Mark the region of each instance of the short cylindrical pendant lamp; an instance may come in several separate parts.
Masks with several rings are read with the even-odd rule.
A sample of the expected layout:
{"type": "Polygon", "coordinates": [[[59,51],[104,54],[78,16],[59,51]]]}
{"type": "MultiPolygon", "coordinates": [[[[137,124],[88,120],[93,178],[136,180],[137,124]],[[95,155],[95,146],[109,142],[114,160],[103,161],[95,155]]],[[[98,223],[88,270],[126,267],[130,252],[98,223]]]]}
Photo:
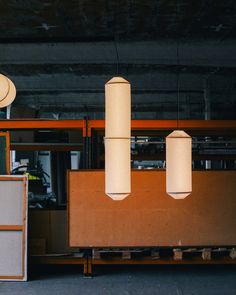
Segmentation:
{"type": "Polygon", "coordinates": [[[11,104],[14,100],[16,96],[16,89],[12,81],[4,75],[0,74],[0,108],[6,107],[7,106],[11,104]]]}
{"type": "Polygon", "coordinates": [[[192,138],[188,134],[181,130],[176,130],[169,134],[166,138],[166,188],[167,194],[176,199],[183,199],[187,197],[192,191],[192,138]]]}
{"type": "Polygon", "coordinates": [[[105,88],[105,193],[114,200],[122,200],[130,194],[131,190],[130,146],[131,128],[131,88],[130,83],[121,77],[114,77],[106,83],[105,88]]]}

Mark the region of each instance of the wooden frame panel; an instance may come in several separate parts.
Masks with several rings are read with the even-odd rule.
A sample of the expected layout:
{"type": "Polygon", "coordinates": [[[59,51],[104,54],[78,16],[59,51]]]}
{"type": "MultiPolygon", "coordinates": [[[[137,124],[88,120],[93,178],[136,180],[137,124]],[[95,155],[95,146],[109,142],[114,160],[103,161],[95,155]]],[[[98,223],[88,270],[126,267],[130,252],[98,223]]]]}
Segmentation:
{"type": "Polygon", "coordinates": [[[0,233],[3,232],[16,232],[21,233],[21,239],[22,251],[20,256],[21,258],[21,264],[22,266],[21,275],[2,275],[0,276],[0,280],[22,281],[26,281],[27,279],[27,228],[28,210],[28,206],[27,201],[28,197],[27,178],[26,176],[0,176],[0,183],[4,181],[11,182],[11,181],[16,182],[14,181],[21,182],[22,184],[22,198],[21,200],[22,204],[21,208],[22,212],[22,219],[20,223],[20,224],[9,225],[3,224],[5,225],[0,225],[0,233]]]}

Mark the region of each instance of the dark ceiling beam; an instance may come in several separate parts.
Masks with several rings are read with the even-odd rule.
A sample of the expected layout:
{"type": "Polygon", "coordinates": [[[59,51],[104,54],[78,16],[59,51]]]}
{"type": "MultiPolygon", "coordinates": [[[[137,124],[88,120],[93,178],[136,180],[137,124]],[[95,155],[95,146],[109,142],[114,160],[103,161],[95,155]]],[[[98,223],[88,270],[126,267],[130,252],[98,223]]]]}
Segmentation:
{"type": "MultiPolygon", "coordinates": [[[[233,42],[225,42],[221,44],[213,41],[204,42],[184,43],[179,43],[179,62],[177,59],[176,51],[177,45],[176,41],[158,41],[142,41],[138,42],[125,42],[117,44],[120,62],[125,64],[168,65],[177,65],[177,64],[189,66],[226,67],[236,67],[236,59],[235,55],[236,49],[236,44],[233,42]]],[[[24,43],[0,44],[0,62],[2,65],[7,64],[19,64],[23,65],[32,64],[93,64],[116,63],[117,60],[114,42],[82,42],[80,43],[24,43]]]]}
{"type": "MultiPolygon", "coordinates": [[[[46,74],[50,73],[65,74],[71,75],[72,73],[79,76],[86,75],[113,75],[116,71],[117,63],[104,63],[96,64],[98,63],[80,64],[23,64],[1,64],[1,72],[5,72],[9,75],[17,75],[15,76],[24,75],[26,76],[31,75],[46,74]]],[[[160,73],[165,74],[169,73],[176,74],[178,73],[183,74],[199,74],[206,75],[229,76],[236,75],[236,67],[230,67],[208,66],[201,65],[197,66],[193,65],[187,65],[183,64],[179,65],[175,64],[145,64],[127,63],[119,62],[119,73],[122,75],[141,75],[145,73],[160,73]]]]}
{"type": "MultiPolygon", "coordinates": [[[[91,105],[81,106],[65,106],[61,105],[53,106],[45,105],[41,105],[40,108],[40,113],[44,112],[55,113],[72,113],[76,112],[80,113],[93,112],[97,112],[104,113],[105,109],[104,105],[99,105],[95,106],[91,105]]],[[[134,112],[154,112],[159,111],[164,107],[162,106],[157,106],[153,105],[151,106],[145,105],[142,105],[138,106],[132,106],[133,113],[134,112]]],[[[168,105],[170,106],[165,106],[165,112],[176,112],[176,107],[172,105],[168,105]]],[[[15,107],[20,106],[22,105],[15,105],[15,107]]]]}
{"type": "MultiPolygon", "coordinates": [[[[56,89],[45,89],[41,88],[43,89],[36,89],[18,90],[18,96],[32,96],[32,94],[36,96],[36,95],[51,94],[49,95],[58,94],[65,94],[69,93],[78,94],[104,94],[104,89],[69,89],[59,90],[55,88],[56,89]]],[[[176,94],[178,90],[168,89],[133,89],[132,92],[134,94],[176,94]]],[[[183,90],[179,90],[179,93],[186,94],[203,94],[203,90],[191,89],[185,89],[183,90]]],[[[218,91],[213,91],[212,93],[216,94],[220,94],[220,92],[218,91]]]]}
{"type": "MultiPolygon", "coordinates": [[[[82,92],[86,93],[86,91],[91,92],[97,92],[104,91],[104,84],[114,75],[104,74],[105,73],[86,75],[76,75],[76,73],[59,73],[55,72],[50,72],[43,74],[39,74],[31,75],[30,72],[26,75],[9,75],[9,76],[15,84],[18,91],[40,91],[47,92],[54,91],[63,93],[64,92],[82,92]]],[[[151,92],[160,91],[171,91],[175,92],[177,89],[177,75],[174,73],[159,73],[158,71],[154,73],[132,74],[133,73],[123,76],[130,81],[133,91],[147,91],[151,90],[151,92]]],[[[180,91],[203,91],[203,81],[204,75],[198,74],[194,74],[182,73],[180,76],[180,91]]],[[[212,86],[212,90],[216,92],[220,92],[224,93],[225,91],[231,83],[236,84],[236,76],[224,77],[226,76],[216,76],[212,75],[210,79],[212,86]]],[[[235,88],[236,87],[231,87],[233,93],[235,88]]]]}
{"type": "Polygon", "coordinates": [[[124,40],[159,40],[165,38],[182,38],[188,36],[188,40],[201,40],[212,39],[219,40],[227,33],[231,36],[235,36],[235,4],[233,0],[229,1],[201,0],[202,1],[190,0],[180,1],[174,0],[150,1],[132,1],[128,0],[118,1],[113,0],[107,1],[70,1],[66,0],[56,1],[46,1],[36,0],[20,1],[13,0],[9,1],[0,1],[1,25],[0,37],[1,41],[14,39],[17,40],[26,40],[35,42],[39,41],[58,40],[64,41],[73,40],[81,41],[90,40],[109,40],[114,39],[114,33],[119,34],[119,39],[124,40]]]}
{"type": "MultiPolygon", "coordinates": [[[[104,112],[105,110],[104,101],[99,104],[95,104],[87,103],[89,104],[74,103],[56,102],[58,103],[42,102],[38,102],[38,106],[36,103],[34,108],[49,112],[53,112],[57,111],[64,112],[83,112],[88,110],[93,111],[104,112]]],[[[148,111],[160,111],[169,112],[169,111],[173,112],[177,112],[177,105],[176,101],[169,102],[161,101],[163,102],[137,103],[132,103],[132,112],[139,111],[145,112],[148,111]]],[[[185,110],[187,108],[194,109],[194,111],[202,111],[204,107],[204,103],[199,101],[199,102],[189,104],[187,107],[185,104],[179,106],[180,112],[185,110]]],[[[219,103],[212,108],[212,112],[217,111],[221,107],[221,111],[225,111],[229,110],[233,111],[233,107],[236,112],[236,106],[228,105],[223,105],[219,103]]],[[[26,104],[17,102],[14,103],[14,107],[22,107],[26,104]]]]}
{"type": "MultiPolygon", "coordinates": [[[[41,106],[46,104],[49,105],[55,105],[55,107],[62,105],[76,106],[77,105],[100,105],[104,104],[104,89],[103,91],[77,92],[62,92],[64,91],[56,92],[52,92],[42,91],[38,92],[30,91],[31,92],[24,91],[24,93],[19,91],[17,94],[16,100],[14,101],[14,105],[22,105],[41,106]]],[[[166,91],[154,89],[151,91],[132,91],[132,100],[133,104],[141,105],[145,104],[156,103],[161,103],[165,104],[170,103],[176,103],[177,99],[177,91],[166,91]]],[[[204,104],[203,93],[196,91],[180,91],[180,101],[181,105],[198,104],[204,104]]],[[[222,105],[235,105],[235,94],[228,95],[225,99],[221,92],[215,92],[215,91],[210,94],[214,97],[212,107],[222,105]]]]}

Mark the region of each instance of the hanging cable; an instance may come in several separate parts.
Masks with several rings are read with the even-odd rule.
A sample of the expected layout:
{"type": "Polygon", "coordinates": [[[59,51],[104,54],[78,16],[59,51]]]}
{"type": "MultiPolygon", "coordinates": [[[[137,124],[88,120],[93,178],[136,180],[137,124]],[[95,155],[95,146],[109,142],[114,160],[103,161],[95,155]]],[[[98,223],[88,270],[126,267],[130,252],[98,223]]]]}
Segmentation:
{"type": "Polygon", "coordinates": [[[116,55],[116,73],[118,77],[119,75],[119,56],[117,43],[116,36],[115,38],[115,42],[114,40],[116,55]]]}
{"type": "Polygon", "coordinates": [[[119,36],[118,20],[119,8],[119,0],[117,0],[116,3],[114,19],[114,30],[113,28],[114,34],[114,43],[116,55],[116,73],[118,77],[119,75],[119,61],[120,63],[119,56],[118,48],[119,36]]]}
{"type": "MultiPolygon", "coordinates": [[[[177,107],[176,105],[177,119],[177,129],[179,129],[179,112],[180,94],[180,69],[179,52],[179,38],[178,34],[176,34],[177,38],[176,43],[176,50],[177,68],[177,90],[176,101],[177,107]]],[[[176,22],[178,25],[179,15],[179,5],[178,0],[176,0],[176,22]]]]}
{"type": "Polygon", "coordinates": [[[180,68],[179,55],[179,42],[177,42],[177,51],[176,49],[177,57],[177,129],[179,129],[179,111],[180,95],[180,73],[179,66],[180,68]]]}
{"type": "MultiPolygon", "coordinates": [[[[177,64],[177,92],[176,101],[177,107],[176,105],[177,119],[177,129],[179,129],[179,120],[180,118],[179,113],[180,93],[180,67],[179,50],[179,38],[178,34],[176,34],[177,36],[176,54],[177,64]]],[[[176,18],[178,22],[179,16],[179,9],[178,0],[176,0],[176,18]]]]}

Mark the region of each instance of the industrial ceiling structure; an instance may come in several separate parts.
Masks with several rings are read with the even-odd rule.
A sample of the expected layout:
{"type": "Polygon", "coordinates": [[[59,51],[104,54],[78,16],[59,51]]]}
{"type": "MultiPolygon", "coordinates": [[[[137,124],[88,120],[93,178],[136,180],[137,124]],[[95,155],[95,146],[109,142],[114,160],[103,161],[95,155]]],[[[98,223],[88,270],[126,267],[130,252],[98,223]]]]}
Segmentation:
{"type": "MultiPolygon", "coordinates": [[[[0,197],[0,280],[27,280],[27,267],[41,269],[48,278],[49,264],[59,270],[64,265],[83,266],[83,276],[92,277],[94,265],[159,265],[158,271],[142,269],[146,277],[136,276],[136,267],[129,273],[125,270],[115,286],[115,271],[103,282],[102,277],[94,294],[119,290],[123,293],[155,293],[173,291],[178,294],[200,289],[205,293],[223,290],[236,294],[236,287],[232,269],[221,277],[215,268],[216,264],[236,264],[236,185],[236,0],[7,0],[0,2],[0,197]],[[185,269],[181,280],[181,270],[174,267],[184,264],[199,264],[210,267],[202,272],[202,278],[192,269],[185,269]],[[168,288],[161,283],[162,264],[175,265],[167,270],[170,280],[163,279],[168,288]],[[134,278],[139,284],[134,289],[129,278],[134,278]],[[227,286],[221,283],[229,275],[230,280],[227,286]],[[156,273],[152,281],[149,273],[156,273]],[[191,272],[191,281],[187,276],[191,272]]],[[[86,286],[73,272],[72,281],[67,266],[56,280],[46,279],[46,284],[38,283],[43,277],[22,286],[31,292],[43,285],[42,293],[52,287],[64,295],[69,285],[77,291],[86,286]]],[[[0,282],[0,289],[4,288],[12,293],[7,284],[0,282]]]]}
{"type": "Polygon", "coordinates": [[[223,1],[215,0],[190,1],[186,0],[132,0],[90,1],[86,0],[72,1],[9,0],[0,2],[0,71],[12,79],[17,87],[17,97],[11,108],[11,118],[31,117],[35,118],[80,119],[87,115],[92,119],[104,119],[104,85],[114,74],[124,76],[132,84],[132,119],[176,119],[177,105],[177,97],[179,92],[179,115],[181,119],[236,119],[236,2],[232,0],[223,1]]]}

